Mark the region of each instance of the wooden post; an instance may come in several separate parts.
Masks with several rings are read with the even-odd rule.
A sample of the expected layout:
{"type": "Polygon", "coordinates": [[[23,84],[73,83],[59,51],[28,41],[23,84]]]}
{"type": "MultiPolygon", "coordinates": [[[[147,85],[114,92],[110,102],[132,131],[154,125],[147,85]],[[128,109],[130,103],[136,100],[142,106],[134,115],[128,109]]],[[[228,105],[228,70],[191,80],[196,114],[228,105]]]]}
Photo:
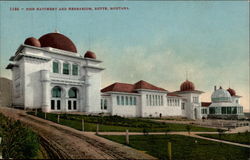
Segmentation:
{"type": "Polygon", "coordinates": [[[169,160],[172,160],[172,153],[171,142],[168,142],[168,154],[169,160]]]}
{"type": "Polygon", "coordinates": [[[84,119],[82,119],[82,131],[84,131],[84,119]]]}
{"type": "Polygon", "coordinates": [[[45,114],[45,120],[47,118],[46,115],[46,111],[45,114]]]}
{"type": "Polygon", "coordinates": [[[57,117],[57,123],[60,123],[60,114],[58,114],[57,117]]]}
{"type": "Polygon", "coordinates": [[[37,107],[35,110],[35,116],[37,116],[37,107]]]}
{"type": "Polygon", "coordinates": [[[129,131],[130,130],[126,129],[126,143],[128,146],[129,142],[129,131]]]}
{"type": "Polygon", "coordinates": [[[99,130],[99,124],[97,124],[96,129],[96,133],[98,136],[99,130]]]}

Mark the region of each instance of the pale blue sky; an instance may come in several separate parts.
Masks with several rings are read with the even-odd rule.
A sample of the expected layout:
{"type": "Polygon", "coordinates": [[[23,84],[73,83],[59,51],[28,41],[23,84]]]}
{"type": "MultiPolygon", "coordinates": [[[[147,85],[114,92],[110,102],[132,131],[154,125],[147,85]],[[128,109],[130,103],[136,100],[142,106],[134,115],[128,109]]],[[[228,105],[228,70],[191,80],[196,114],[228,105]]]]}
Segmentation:
{"type": "Polygon", "coordinates": [[[76,46],[79,53],[83,53],[87,50],[90,49],[96,52],[98,58],[104,61],[102,66],[108,69],[104,70],[102,86],[104,87],[116,81],[122,82],[133,83],[142,79],[171,91],[179,89],[179,84],[185,80],[185,71],[188,70],[189,74],[189,79],[195,83],[197,89],[207,92],[201,97],[208,102],[214,85],[222,85],[223,88],[228,88],[230,79],[231,87],[235,89],[239,95],[243,96],[242,101],[245,109],[249,108],[249,11],[249,5],[247,1],[235,2],[226,1],[216,2],[211,1],[189,2],[171,1],[167,2],[161,1],[154,2],[150,1],[136,2],[126,1],[120,2],[116,1],[110,2],[47,2],[0,2],[1,5],[0,12],[1,17],[0,22],[1,44],[0,48],[2,76],[10,77],[10,74],[3,69],[8,63],[9,56],[13,55],[18,46],[28,37],[32,36],[38,38],[46,33],[53,32],[56,28],[63,34],[72,39],[76,46]],[[19,7],[21,8],[34,7],[127,7],[130,10],[118,11],[9,11],[10,7],[19,7]]]}

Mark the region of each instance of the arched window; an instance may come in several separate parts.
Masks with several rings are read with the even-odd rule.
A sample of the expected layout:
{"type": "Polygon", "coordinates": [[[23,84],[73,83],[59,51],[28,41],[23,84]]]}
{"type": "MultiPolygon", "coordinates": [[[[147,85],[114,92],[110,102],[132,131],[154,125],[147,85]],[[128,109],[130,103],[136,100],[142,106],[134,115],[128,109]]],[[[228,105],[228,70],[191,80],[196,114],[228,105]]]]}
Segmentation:
{"type": "Polygon", "coordinates": [[[53,61],[53,73],[59,73],[59,62],[57,61],[53,61]]]}
{"type": "Polygon", "coordinates": [[[52,91],[52,97],[55,98],[60,98],[61,96],[61,88],[57,86],[53,88],[52,91]]]}
{"type": "Polygon", "coordinates": [[[117,105],[120,105],[120,97],[119,96],[115,97],[117,98],[117,105]]]}
{"type": "Polygon", "coordinates": [[[71,88],[68,92],[69,99],[70,98],[77,98],[77,88],[71,88]]]}

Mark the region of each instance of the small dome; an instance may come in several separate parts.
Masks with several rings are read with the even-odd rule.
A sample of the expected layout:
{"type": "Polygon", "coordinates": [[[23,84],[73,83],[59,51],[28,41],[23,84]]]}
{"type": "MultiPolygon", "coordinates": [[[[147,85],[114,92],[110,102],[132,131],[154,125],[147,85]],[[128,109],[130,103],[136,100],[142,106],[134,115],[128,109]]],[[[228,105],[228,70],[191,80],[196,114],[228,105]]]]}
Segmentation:
{"type": "Polygon", "coordinates": [[[230,93],[226,90],[221,87],[220,88],[220,89],[215,90],[212,95],[211,98],[213,103],[214,102],[218,102],[216,103],[221,102],[230,102],[232,101],[230,93]]]}
{"type": "Polygon", "coordinates": [[[31,37],[27,38],[24,42],[24,44],[37,47],[41,47],[41,44],[39,40],[33,37],[31,37]]]}
{"type": "Polygon", "coordinates": [[[95,53],[91,51],[87,51],[84,56],[84,58],[89,58],[96,59],[96,54],[95,53]]]}
{"type": "Polygon", "coordinates": [[[180,91],[191,91],[195,90],[195,87],[193,83],[187,80],[186,81],[182,83],[180,87],[180,91]]]}
{"type": "Polygon", "coordinates": [[[231,96],[235,96],[236,95],[236,91],[234,89],[228,88],[227,90],[230,94],[231,96]]]}
{"type": "Polygon", "coordinates": [[[69,38],[62,34],[58,33],[50,33],[46,34],[39,38],[40,44],[41,42],[41,47],[50,47],[63,50],[71,52],[73,52],[77,53],[77,50],[74,44],[69,38]]]}

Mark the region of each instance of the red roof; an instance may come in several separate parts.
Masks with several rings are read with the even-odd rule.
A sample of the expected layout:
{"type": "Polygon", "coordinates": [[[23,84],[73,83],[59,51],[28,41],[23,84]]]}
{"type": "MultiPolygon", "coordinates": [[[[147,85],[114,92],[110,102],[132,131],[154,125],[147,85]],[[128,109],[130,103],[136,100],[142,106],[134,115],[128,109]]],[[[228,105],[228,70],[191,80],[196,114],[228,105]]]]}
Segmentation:
{"type": "Polygon", "coordinates": [[[85,58],[89,58],[96,59],[96,54],[95,53],[91,51],[87,51],[84,56],[85,58]]]}
{"type": "Polygon", "coordinates": [[[203,107],[207,107],[212,103],[210,102],[201,102],[201,106],[203,107]]]}
{"type": "Polygon", "coordinates": [[[137,91],[135,90],[142,89],[155,90],[162,91],[166,91],[165,89],[157,87],[147,82],[141,80],[141,81],[138,82],[134,84],[120,83],[117,82],[110,85],[102,89],[101,92],[106,92],[110,91],[115,92],[122,92],[133,93],[137,93],[137,91]]]}
{"type": "Polygon", "coordinates": [[[182,97],[178,95],[173,93],[168,93],[167,96],[171,96],[180,97],[182,97]]]}
{"type": "Polygon", "coordinates": [[[190,81],[186,80],[186,81],[182,83],[180,87],[180,91],[194,91],[195,89],[195,88],[194,84],[190,81]]]}
{"type": "Polygon", "coordinates": [[[41,47],[50,47],[63,50],[73,52],[75,52],[76,54],[77,50],[74,44],[69,38],[62,34],[58,33],[49,33],[47,34],[46,34],[39,38],[40,44],[41,42],[41,47]]]}
{"type": "Polygon", "coordinates": [[[136,90],[137,89],[145,89],[154,90],[167,91],[165,89],[157,87],[145,81],[142,80],[134,84],[136,90]]]}

